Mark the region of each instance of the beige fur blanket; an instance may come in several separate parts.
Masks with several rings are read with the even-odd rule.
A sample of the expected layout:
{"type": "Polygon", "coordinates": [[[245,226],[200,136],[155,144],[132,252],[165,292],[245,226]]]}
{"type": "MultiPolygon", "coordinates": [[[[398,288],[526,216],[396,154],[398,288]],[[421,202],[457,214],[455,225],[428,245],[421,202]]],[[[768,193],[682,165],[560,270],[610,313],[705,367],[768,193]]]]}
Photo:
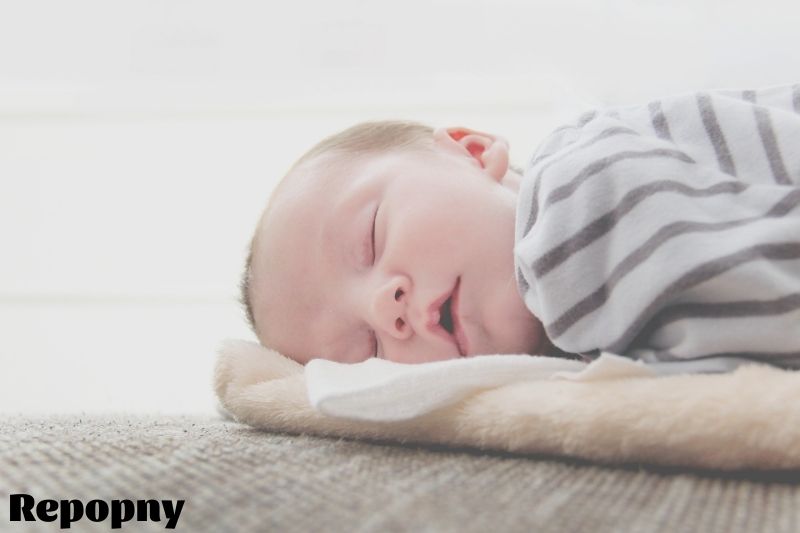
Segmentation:
{"type": "Polygon", "coordinates": [[[328,417],[314,410],[309,403],[303,366],[271,350],[250,342],[228,342],[220,348],[214,379],[215,390],[223,407],[236,419],[253,426],[270,430],[413,443],[431,443],[532,454],[571,456],[604,463],[632,462],[726,470],[749,469],[800,469],[800,373],[756,364],[743,366],[730,373],[618,378],[596,382],[544,381],[515,383],[482,390],[458,402],[413,419],[394,422],[375,422],[328,417]]]}

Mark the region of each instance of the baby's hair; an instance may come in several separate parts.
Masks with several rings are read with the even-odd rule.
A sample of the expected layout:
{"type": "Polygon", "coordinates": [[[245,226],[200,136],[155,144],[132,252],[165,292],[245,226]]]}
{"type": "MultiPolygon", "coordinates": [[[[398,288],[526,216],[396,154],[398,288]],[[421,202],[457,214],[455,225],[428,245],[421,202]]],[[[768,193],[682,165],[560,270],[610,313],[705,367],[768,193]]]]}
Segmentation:
{"type": "Polygon", "coordinates": [[[387,120],[360,123],[324,139],[309,150],[293,165],[292,169],[321,155],[329,153],[345,154],[354,156],[369,153],[381,152],[396,149],[423,148],[431,148],[433,140],[433,128],[423,124],[411,121],[387,120]]]}
{"type": "MultiPolygon", "coordinates": [[[[326,138],[319,142],[299,158],[287,173],[288,176],[295,168],[320,156],[330,154],[356,156],[393,150],[412,149],[429,150],[433,145],[433,127],[412,121],[387,120],[360,123],[326,138]]],[[[258,335],[251,298],[252,262],[255,242],[258,234],[257,228],[248,247],[248,251],[243,274],[240,283],[240,302],[244,309],[248,323],[253,331],[258,335]]],[[[283,180],[282,180],[271,195],[273,199],[283,180]]],[[[270,201],[265,210],[269,210],[270,201]]]]}

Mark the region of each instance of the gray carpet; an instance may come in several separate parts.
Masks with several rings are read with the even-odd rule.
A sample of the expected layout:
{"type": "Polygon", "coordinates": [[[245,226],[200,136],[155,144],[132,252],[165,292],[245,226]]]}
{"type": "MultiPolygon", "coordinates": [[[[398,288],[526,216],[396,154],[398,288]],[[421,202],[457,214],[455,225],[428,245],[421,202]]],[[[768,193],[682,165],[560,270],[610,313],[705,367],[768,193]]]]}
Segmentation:
{"type": "MultiPolygon", "coordinates": [[[[186,499],[177,531],[335,531],[358,532],[415,531],[658,532],[692,531],[728,533],[761,531],[794,533],[800,530],[800,472],[716,474],[635,467],[616,468],[550,458],[353,441],[262,432],[230,421],[208,417],[86,415],[57,417],[0,417],[0,527],[4,531],[58,531],[58,523],[9,522],[9,494],[27,493],[39,499],[186,499]]],[[[127,522],[121,531],[164,531],[164,522],[127,522]]],[[[84,520],[72,525],[72,531],[111,531],[109,521],[94,523],[84,520]]]]}

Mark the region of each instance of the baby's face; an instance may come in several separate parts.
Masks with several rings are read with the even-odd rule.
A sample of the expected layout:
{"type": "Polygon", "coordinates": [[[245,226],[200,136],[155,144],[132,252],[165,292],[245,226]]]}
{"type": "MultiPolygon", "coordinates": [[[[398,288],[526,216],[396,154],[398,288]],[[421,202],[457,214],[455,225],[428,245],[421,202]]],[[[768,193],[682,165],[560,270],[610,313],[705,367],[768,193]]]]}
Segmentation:
{"type": "Polygon", "coordinates": [[[485,140],[483,147],[469,146],[469,139],[454,140],[445,130],[437,130],[435,151],[392,151],[348,161],[345,157],[322,156],[296,169],[284,182],[261,221],[252,262],[251,301],[260,341],[301,363],[317,357],[354,364],[374,356],[408,364],[480,354],[511,353],[540,353],[545,341],[541,325],[524,306],[515,283],[513,255],[517,176],[508,171],[507,147],[501,139],[485,140]]]}

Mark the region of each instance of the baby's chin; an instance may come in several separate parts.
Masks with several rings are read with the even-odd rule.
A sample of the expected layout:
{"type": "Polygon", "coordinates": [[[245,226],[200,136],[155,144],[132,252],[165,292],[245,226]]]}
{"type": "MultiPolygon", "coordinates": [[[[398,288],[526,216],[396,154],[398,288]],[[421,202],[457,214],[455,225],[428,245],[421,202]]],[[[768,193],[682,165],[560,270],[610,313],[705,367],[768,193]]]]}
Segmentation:
{"type": "Polygon", "coordinates": [[[541,324],[533,315],[528,313],[527,316],[518,317],[512,322],[507,323],[502,332],[497,332],[503,334],[499,341],[492,346],[490,351],[484,351],[484,353],[505,354],[514,354],[545,355],[549,344],[541,324]]]}
{"type": "Polygon", "coordinates": [[[474,349],[463,357],[473,357],[481,355],[546,355],[546,346],[540,346],[539,336],[534,339],[528,338],[524,338],[493,344],[488,344],[483,347],[479,346],[474,349]]]}

